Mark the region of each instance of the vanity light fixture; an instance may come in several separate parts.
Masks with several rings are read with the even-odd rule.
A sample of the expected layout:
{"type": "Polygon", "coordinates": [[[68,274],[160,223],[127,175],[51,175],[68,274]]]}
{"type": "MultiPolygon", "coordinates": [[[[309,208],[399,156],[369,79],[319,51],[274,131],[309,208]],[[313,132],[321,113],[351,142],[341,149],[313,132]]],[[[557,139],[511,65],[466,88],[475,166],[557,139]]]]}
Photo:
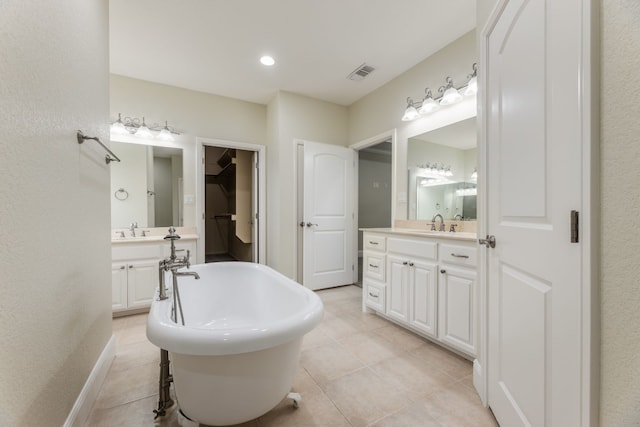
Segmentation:
{"type": "Polygon", "coordinates": [[[453,85],[453,79],[450,77],[446,77],[446,86],[439,87],[439,92],[444,93],[439,101],[441,105],[451,105],[461,101],[463,97],[453,85]]]}
{"type": "Polygon", "coordinates": [[[168,122],[166,121],[165,120],[165,125],[160,131],[160,132],[157,137],[159,140],[170,141],[174,141],[175,138],[173,136],[171,131],[168,126],[168,122]]]}
{"type": "Polygon", "coordinates": [[[156,138],[165,141],[174,141],[174,135],[180,135],[174,129],[168,126],[168,122],[166,120],[164,126],[156,124],[147,127],[144,116],[141,120],[137,118],[128,117],[122,118],[121,113],[118,113],[118,119],[112,123],[110,128],[112,133],[117,134],[130,134],[138,137],[150,139],[156,138]],[[155,137],[154,132],[159,132],[155,137]]]}
{"type": "Polygon", "coordinates": [[[419,114],[427,114],[435,111],[440,108],[440,105],[433,99],[431,91],[428,87],[425,90],[425,96],[423,99],[422,104],[418,110],[419,114]]]}
{"type": "Polygon", "coordinates": [[[411,97],[407,97],[407,106],[401,121],[409,121],[414,120],[423,115],[431,113],[437,110],[442,106],[448,106],[459,102],[463,100],[465,96],[474,96],[477,92],[477,62],[472,65],[473,72],[469,75],[467,84],[459,88],[455,88],[452,77],[445,78],[446,85],[440,87],[438,91],[442,95],[437,98],[433,97],[430,89],[426,87],[424,99],[416,105],[411,97]]]}
{"type": "Polygon", "coordinates": [[[474,63],[472,67],[473,71],[468,77],[469,80],[467,84],[467,87],[464,93],[465,96],[470,96],[476,94],[478,89],[477,80],[477,63],[474,63]]]}
{"type": "Polygon", "coordinates": [[[402,121],[410,121],[414,120],[420,116],[420,114],[416,108],[415,108],[413,100],[409,97],[407,99],[407,107],[404,114],[402,118],[402,121]]]}
{"type": "Polygon", "coordinates": [[[150,138],[153,136],[150,130],[146,125],[145,120],[143,115],[142,122],[142,123],[135,132],[135,136],[143,138],[150,138]]]}
{"type": "Polygon", "coordinates": [[[478,168],[474,168],[474,170],[470,177],[472,181],[477,181],[478,176],[477,169],[478,168]]]}
{"type": "Polygon", "coordinates": [[[437,163],[431,163],[427,162],[427,163],[421,165],[417,165],[418,168],[423,169],[425,174],[428,176],[440,176],[449,177],[454,176],[450,166],[446,166],[443,164],[437,163]]]}

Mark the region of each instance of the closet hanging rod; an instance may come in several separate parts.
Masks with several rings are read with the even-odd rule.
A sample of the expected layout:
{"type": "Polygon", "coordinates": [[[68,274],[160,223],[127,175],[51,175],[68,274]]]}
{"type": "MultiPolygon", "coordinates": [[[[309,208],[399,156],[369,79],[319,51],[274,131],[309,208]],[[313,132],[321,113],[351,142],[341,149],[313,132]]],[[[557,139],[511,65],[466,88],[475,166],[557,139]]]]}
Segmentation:
{"type": "Polygon", "coordinates": [[[120,162],[121,161],[107,146],[102,143],[98,137],[91,137],[84,135],[82,131],[78,129],[77,134],[77,140],[80,145],[86,140],[94,140],[109,153],[105,156],[105,163],[108,164],[112,161],[116,161],[120,162]]]}

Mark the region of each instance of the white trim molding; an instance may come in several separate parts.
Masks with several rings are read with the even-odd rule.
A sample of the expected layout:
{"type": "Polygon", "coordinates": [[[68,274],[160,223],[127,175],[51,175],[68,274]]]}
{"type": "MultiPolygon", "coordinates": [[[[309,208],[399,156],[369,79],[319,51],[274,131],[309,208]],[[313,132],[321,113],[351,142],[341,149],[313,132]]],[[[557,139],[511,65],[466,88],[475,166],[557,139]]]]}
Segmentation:
{"type": "Polygon", "coordinates": [[[84,426],[113,360],[115,356],[115,336],[112,335],[103,349],[87,379],[72,408],[63,426],[66,427],[79,427],[84,426]]]}

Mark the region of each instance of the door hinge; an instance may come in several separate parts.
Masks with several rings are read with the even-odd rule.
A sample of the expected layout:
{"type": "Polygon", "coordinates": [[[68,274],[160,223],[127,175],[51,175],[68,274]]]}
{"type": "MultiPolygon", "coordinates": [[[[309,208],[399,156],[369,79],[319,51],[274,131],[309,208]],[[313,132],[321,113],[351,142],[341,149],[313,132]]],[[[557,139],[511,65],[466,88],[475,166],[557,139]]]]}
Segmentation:
{"type": "Polygon", "coordinates": [[[356,270],[355,269],[354,264],[352,264],[352,271],[356,270]]]}
{"type": "Polygon", "coordinates": [[[571,231],[570,242],[573,243],[578,243],[579,241],[579,211],[573,210],[572,209],[570,216],[571,227],[571,231]]]}
{"type": "Polygon", "coordinates": [[[202,220],[205,220],[206,216],[204,215],[206,215],[203,211],[202,216],[202,220]]]}

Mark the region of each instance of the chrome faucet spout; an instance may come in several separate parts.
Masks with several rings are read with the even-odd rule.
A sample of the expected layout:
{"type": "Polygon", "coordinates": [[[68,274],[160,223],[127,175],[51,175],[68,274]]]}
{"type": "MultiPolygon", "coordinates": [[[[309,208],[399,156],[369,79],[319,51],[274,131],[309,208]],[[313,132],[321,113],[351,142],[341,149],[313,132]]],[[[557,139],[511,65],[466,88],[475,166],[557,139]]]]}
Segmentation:
{"type": "Polygon", "coordinates": [[[435,224],[437,218],[438,219],[440,220],[439,231],[445,231],[445,227],[444,220],[442,215],[438,213],[439,214],[435,214],[432,219],[432,230],[436,229],[435,228],[435,224]]]}
{"type": "Polygon", "coordinates": [[[199,273],[191,271],[180,272],[176,271],[172,273],[176,276],[192,276],[196,279],[200,279],[199,273]]]}

